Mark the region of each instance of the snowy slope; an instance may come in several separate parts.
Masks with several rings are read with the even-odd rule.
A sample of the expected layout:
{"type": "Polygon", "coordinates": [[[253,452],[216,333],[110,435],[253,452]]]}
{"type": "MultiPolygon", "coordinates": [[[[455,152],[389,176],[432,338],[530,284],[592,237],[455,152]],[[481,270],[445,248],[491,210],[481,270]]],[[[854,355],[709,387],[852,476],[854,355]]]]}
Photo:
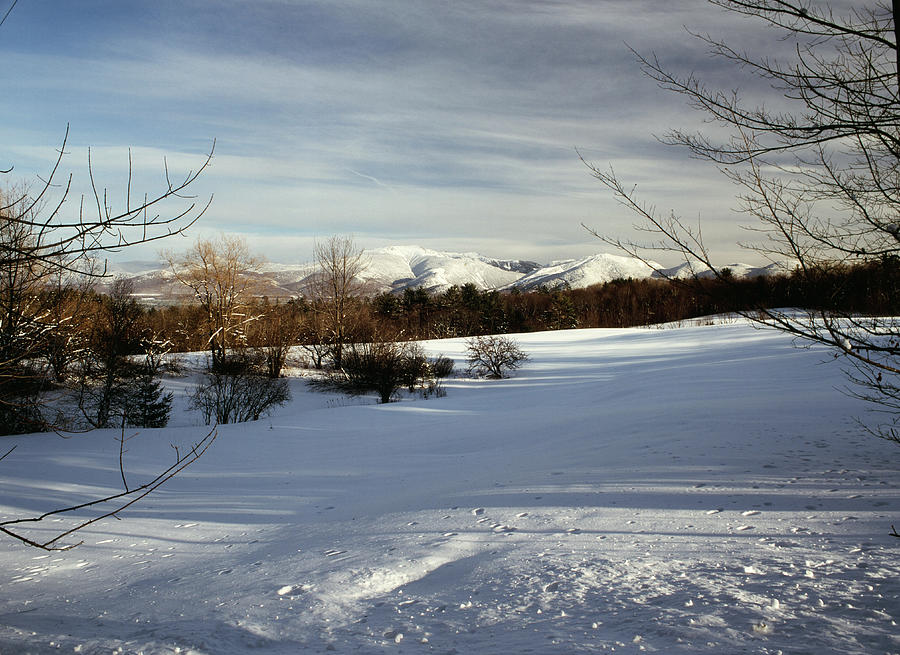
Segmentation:
{"type": "Polygon", "coordinates": [[[442,292],[454,285],[474,284],[480,289],[491,289],[503,286],[520,278],[522,274],[518,269],[521,263],[485,259],[476,253],[455,253],[435,251],[415,246],[391,246],[383,248],[365,251],[364,258],[367,263],[363,277],[380,291],[402,290],[406,288],[423,288],[431,292],[442,292]]]}
{"type": "Polygon", "coordinates": [[[631,278],[640,279],[651,277],[659,267],[658,265],[651,266],[634,258],[603,253],[576,260],[569,260],[553,263],[524,276],[511,285],[523,290],[531,290],[543,286],[551,288],[567,286],[571,288],[583,288],[596,284],[608,282],[615,279],[626,279],[631,278]]]}
{"type": "MultiPolygon", "coordinates": [[[[447,398],[376,405],[305,392],[302,379],[292,379],[296,401],[257,423],[221,427],[212,451],[167,487],[123,516],[83,532],[84,545],[70,552],[46,554],[0,539],[0,653],[183,653],[229,655],[248,653],[599,653],[879,653],[899,651],[900,563],[890,524],[900,525],[897,446],[866,435],[854,421],[861,404],[834,390],[844,379],[823,351],[795,349],[784,335],[737,324],[677,329],[579,330],[521,335],[518,342],[533,358],[512,380],[450,380],[447,398]]],[[[64,440],[53,434],[4,439],[20,448],[5,461],[0,516],[18,516],[118,488],[116,432],[98,431],[64,440]]],[[[186,443],[205,433],[195,416],[180,412],[169,429],[144,431],[129,442],[130,480],[135,483],[172,461],[169,443],[186,443]]],[[[427,343],[427,349],[462,359],[462,341],[427,343]]],[[[181,377],[166,382],[181,394],[190,381],[181,377]]]]}

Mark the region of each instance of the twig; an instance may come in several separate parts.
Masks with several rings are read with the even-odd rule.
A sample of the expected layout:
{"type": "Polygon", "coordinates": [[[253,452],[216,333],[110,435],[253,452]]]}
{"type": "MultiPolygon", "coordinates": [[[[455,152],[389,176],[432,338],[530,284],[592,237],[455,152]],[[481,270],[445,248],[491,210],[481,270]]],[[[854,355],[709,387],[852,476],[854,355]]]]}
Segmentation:
{"type": "Polygon", "coordinates": [[[17,519],[0,522],[0,532],[31,546],[48,551],[70,550],[84,542],[62,546],[54,545],[61,539],[104,519],[115,516],[151,493],[175,476],[203,455],[217,437],[217,430],[215,426],[203,439],[193,445],[188,453],[183,456],[179,454],[174,463],[150,481],[135,488],[83,503],[50,511],[39,516],[17,519]],[[93,507],[100,506],[106,503],[115,503],[116,507],[94,518],[82,521],[75,526],[57,534],[47,541],[35,541],[11,529],[8,526],[40,522],[49,517],[93,507]]]}

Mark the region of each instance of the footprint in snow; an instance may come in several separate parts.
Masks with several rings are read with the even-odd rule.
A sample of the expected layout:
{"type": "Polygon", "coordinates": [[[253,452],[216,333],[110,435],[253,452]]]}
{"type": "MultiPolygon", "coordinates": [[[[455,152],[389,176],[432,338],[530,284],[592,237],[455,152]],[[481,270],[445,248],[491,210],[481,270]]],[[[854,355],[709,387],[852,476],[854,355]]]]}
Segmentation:
{"type": "Polygon", "coordinates": [[[480,508],[477,508],[473,509],[471,513],[475,516],[483,515],[485,511],[484,508],[480,508]]]}

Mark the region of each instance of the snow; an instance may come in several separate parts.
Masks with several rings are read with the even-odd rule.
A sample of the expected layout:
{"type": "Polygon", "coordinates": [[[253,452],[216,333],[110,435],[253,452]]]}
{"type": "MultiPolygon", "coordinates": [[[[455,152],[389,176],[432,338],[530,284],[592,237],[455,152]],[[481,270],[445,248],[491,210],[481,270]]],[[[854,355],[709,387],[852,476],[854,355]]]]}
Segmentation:
{"type": "Polygon", "coordinates": [[[641,279],[651,277],[660,266],[654,263],[651,265],[632,257],[602,253],[585,258],[561,261],[539,269],[519,279],[512,286],[525,290],[529,290],[544,286],[550,287],[567,286],[571,288],[585,288],[595,284],[604,283],[617,279],[641,279]]]}
{"type": "Polygon", "coordinates": [[[461,286],[468,283],[474,284],[480,289],[491,289],[511,283],[521,277],[521,273],[500,268],[502,263],[486,259],[475,253],[453,253],[436,251],[415,246],[388,246],[388,247],[365,251],[366,269],[362,275],[382,290],[413,288],[421,288],[436,293],[444,292],[453,285],[461,286]]]}
{"type": "MultiPolygon", "coordinates": [[[[446,398],[380,404],[305,391],[303,379],[291,379],[296,400],[259,422],[222,427],[211,450],[183,474],[122,516],[82,532],[83,545],[63,553],[46,553],[0,540],[0,652],[29,653],[340,653],[640,653],[873,653],[900,652],[900,565],[890,525],[900,525],[897,446],[868,436],[855,421],[865,407],[835,389],[844,383],[839,367],[824,350],[795,348],[786,336],[733,320],[726,324],[662,329],[576,330],[515,336],[532,359],[510,380],[450,379],[446,398]]],[[[4,465],[0,517],[20,516],[118,488],[116,432],[97,431],[64,439],[52,434],[4,439],[19,446],[4,465]]],[[[129,476],[136,482],[162,468],[173,458],[169,443],[186,444],[206,433],[181,403],[171,428],[141,430],[126,454],[129,476]]],[[[427,342],[428,351],[463,360],[463,340],[427,342]]],[[[189,380],[168,380],[180,392],[189,380]]],[[[45,535],[63,523],[37,527],[45,535]]]]}
{"type": "MultiPolygon", "coordinates": [[[[719,271],[729,269],[736,278],[749,278],[790,273],[798,264],[785,261],[771,263],[765,266],[755,266],[743,263],[734,263],[716,266],[719,271]]],[[[705,264],[697,260],[691,260],[671,268],[659,269],[653,276],[669,279],[687,279],[692,277],[709,278],[714,276],[713,271],[705,264]]]]}

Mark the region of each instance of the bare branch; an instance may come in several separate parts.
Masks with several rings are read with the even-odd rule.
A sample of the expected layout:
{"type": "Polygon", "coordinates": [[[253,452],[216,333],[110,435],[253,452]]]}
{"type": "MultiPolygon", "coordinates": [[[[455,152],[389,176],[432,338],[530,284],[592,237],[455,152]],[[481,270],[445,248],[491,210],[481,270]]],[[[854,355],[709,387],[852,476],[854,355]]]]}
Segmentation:
{"type": "Polygon", "coordinates": [[[8,520],[0,522],[0,532],[28,545],[48,551],[68,550],[80,544],[56,545],[59,541],[95,523],[117,515],[148,495],[173,478],[203,455],[217,437],[217,430],[215,426],[203,439],[193,445],[185,455],[178,454],[174,463],[151,480],[131,489],[127,488],[119,493],[63,508],[52,510],[35,517],[8,520]],[[11,527],[37,524],[48,518],[97,507],[101,508],[107,505],[114,505],[111,509],[101,510],[101,514],[92,518],[78,521],[76,525],[54,535],[50,539],[44,540],[33,539],[11,527]]]}

